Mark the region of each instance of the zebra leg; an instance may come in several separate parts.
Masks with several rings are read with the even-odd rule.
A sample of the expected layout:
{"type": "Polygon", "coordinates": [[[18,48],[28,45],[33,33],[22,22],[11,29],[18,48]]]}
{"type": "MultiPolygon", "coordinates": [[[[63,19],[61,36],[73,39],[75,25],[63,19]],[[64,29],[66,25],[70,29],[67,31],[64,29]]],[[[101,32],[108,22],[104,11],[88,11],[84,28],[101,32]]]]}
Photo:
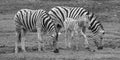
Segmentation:
{"type": "Polygon", "coordinates": [[[21,43],[21,47],[24,53],[25,52],[26,52],[25,46],[25,42],[26,38],[25,39],[26,34],[26,30],[23,29],[23,33],[22,37],[23,35],[21,43]]]}
{"type": "Polygon", "coordinates": [[[38,37],[38,51],[44,51],[44,50],[43,47],[44,49],[44,44],[42,43],[44,43],[42,39],[43,39],[42,33],[40,28],[37,28],[38,33],[37,31],[38,37]]]}
{"type": "Polygon", "coordinates": [[[86,27],[83,27],[81,30],[81,34],[82,34],[85,40],[84,45],[85,43],[85,48],[89,49],[89,44],[87,38],[87,36],[85,34],[86,27]]]}
{"type": "Polygon", "coordinates": [[[68,37],[69,25],[68,21],[64,21],[64,25],[65,33],[65,44],[66,48],[69,48],[68,43],[68,37]]]}
{"type": "MultiPolygon", "coordinates": [[[[76,30],[75,30],[71,33],[71,37],[73,41],[75,35],[78,35],[78,31],[76,30]]],[[[77,43],[75,46],[77,51],[79,48],[77,47],[79,47],[77,43]]]]}
{"type": "Polygon", "coordinates": [[[25,39],[26,41],[25,37],[23,37],[21,43],[21,47],[23,52],[26,52],[25,45],[25,39]]]}
{"type": "Polygon", "coordinates": [[[84,26],[81,31],[81,34],[84,36],[85,40],[84,45],[85,43],[85,48],[88,50],[92,52],[95,52],[95,50],[94,50],[89,47],[89,43],[87,39],[87,36],[85,34],[86,27],[84,26]]]}
{"type": "Polygon", "coordinates": [[[69,31],[70,35],[68,38],[68,40],[70,40],[68,43],[68,46],[71,47],[71,41],[72,39],[73,41],[75,34],[74,36],[75,32],[74,30],[71,30],[69,31]]]}
{"type": "Polygon", "coordinates": [[[70,36],[68,34],[67,36],[68,44],[67,42],[68,48],[71,48],[71,33],[70,36]]]}
{"type": "Polygon", "coordinates": [[[68,32],[66,28],[65,31],[65,44],[67,48],[68,46],[68,41],[67,43],[68,37],[67,31],[68,32]]]}
{"type": "Polygon", "coordinates": [[[71,39],[71,34],[72,30],[70,28],[66,28],[65,31],[65,43],[68,48],[71,48],[71,44],[70,39],[71,41],[70,37],[71,39]],[[70,34],[70,35],[69,36],[69,34],[70,34]]]}
{"type": "Polygon", "coordinates": [[[16,33],[17,37],[17,41],[15,43],[15,53],[18,53],[19,49],[17,49],[21,47],[19,45],[21,42],[21,32],[18,32],[16,33]]]}
{"type": "MultiPolygon", "coordinates": [[[[77,22],[74,26],[74,29],[72,35],[72,40],[74,36],[77,35],[78,37],[78,30],[77,32],[78,28],[79,28],[77,22]]],[[[76,46],[76,50],[79,50],[79,47],[77,42],[76,46]]]]}
{"type": "Polygon", "coordinates": [[[16,25],[16,33],[17,39],[15,43],[15,53],[17,53],[21,50],[20,45],[22,36],[21,35],[21,26],[20,25],[16,25]]]}

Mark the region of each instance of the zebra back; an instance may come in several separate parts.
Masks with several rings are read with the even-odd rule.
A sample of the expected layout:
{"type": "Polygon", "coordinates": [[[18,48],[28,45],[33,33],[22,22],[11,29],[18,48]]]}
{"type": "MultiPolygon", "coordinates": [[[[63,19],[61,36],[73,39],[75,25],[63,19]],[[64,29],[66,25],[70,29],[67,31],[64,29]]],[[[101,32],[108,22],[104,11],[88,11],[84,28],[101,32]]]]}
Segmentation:
{"type": "Polygon", "coordinates": [[[99,22],[101,21],[96,20],[96,16],[92,13],[83,8],[79,7],[69,7],[61,6],[57,6],[53,8],[49,11],[49,13],[52,17],[53,18],[60,22],[60,24],[64,27],[63,21],[64,22],[67,18],[71,18],[75,20],[81,20],[79,18],[83,16],[88,16],[89,20],[89,24],[90,24],[88,28],[89,29],[94,33],[97,33],[99,29],[103,29],[103,27],[101,23],[99,22]]]}
{"type": "Polygon", "coordinates": [[[34,32],[32,31],[37,30],[37,27],[42,29],[40,30],[45,33],[45,34],[50,33],[56,30],[55,29],[54,25],[55,27],[54,20],[52,20],[52,19],[46,11],[42,9],[36,10],[26,9],[22,9],[20,10],[16,13],[14,18],[16,26],[16,30],[19,31],[17,30],[23,29],[27,31],[34,32]]]}

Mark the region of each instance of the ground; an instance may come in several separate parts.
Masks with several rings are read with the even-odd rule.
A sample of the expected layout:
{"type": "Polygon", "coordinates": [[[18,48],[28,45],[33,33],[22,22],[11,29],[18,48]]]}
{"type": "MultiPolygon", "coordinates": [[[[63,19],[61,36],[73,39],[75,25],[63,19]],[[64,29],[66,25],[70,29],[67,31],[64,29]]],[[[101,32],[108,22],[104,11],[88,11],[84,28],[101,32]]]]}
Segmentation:
{"type": "MultiPolygon", "coordinates": [[[[0,0],[0,60],[120,60],[120,23],[120,3],[119,5],[120,1],[118,0],[0,0]],[[59,37],[59,41],[60,53],[56,54],[52,52],[48,49],[46,52],[38,52],[36,46],[37,48],[37,41],[36,43],[37,38],[35,33],[30,33],[27,35],[26,46],[27,52],[25,53],[14,54],[14,44],[17,38],[15,36],[15,26],[13,18],[15,13],[19,10],[24,8],[35,9],[44,9],[48,11],[51,10],[49,9],[55,6],[72,6],[83,7],[88,10],[92,12],[96,15],[103,25],[104,28],[106,32],[104,38],[103,45],[104,43],[104,49],[102,50],[97,50],[94,52],[90,52],[84,49],[83,47],[83,43],[84,39],[82,37],[78,38],[78,36],[72,45],[77,44],[79,45],[79,51],[75,50],[75,49],[74,45],[73,48],[69,49],[64,49],[65,44],[64,41],[64,34],[59,37]]],[[[92,47],[95,48],[93,41],[88,32],[89,41],[92,47]]]]}

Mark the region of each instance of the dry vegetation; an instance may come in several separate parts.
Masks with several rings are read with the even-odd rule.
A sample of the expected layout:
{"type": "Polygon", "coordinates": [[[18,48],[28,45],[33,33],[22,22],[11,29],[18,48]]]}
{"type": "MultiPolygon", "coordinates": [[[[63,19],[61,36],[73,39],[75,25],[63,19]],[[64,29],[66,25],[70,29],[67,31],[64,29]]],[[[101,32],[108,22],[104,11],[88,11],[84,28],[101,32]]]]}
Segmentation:
{"type": "MultiPolygon", "coordinates": [[[[120,16],[120,1],[118,0],[0,0],[0,60],[120,60],[119,55],[120,57],[120,16]],[[64,37],[62,34],[59,38],[59,42],[60,52],[59,54],[54,54],[52,51],[51,53],[48,45],[48,52],[37,52],[37,45],[36,41],[37,39],[36,34],[30,33],[28,34],[26,42],[27,47],[26,48],[28,52],[29,53],[19,53],[18,55],[14,55],[14,43],[16,39],[15,36],[15,27],[13,18],[15,13],[20,9],[26,8],[35,9],[44,9],[48,11],[53,7],[58,5],[61,6],[72,6],[83,7],[87,9],[92,12],[94,12],[98,17],[98,21],[99,19],[102,23],[106,31],[106,35],[105,33],[103,44],[104,42],[104,49],[100,51],[97,51],[93,53],[89,52],[82,47],[83,43],[83,38],[80,37],[78,41],[78,37],[74,40],[71,41],[74,42],[72,48],[70,49],[66,49],[64,48],[65,44],[64,41],[64,37]],[[79,51],[76,51],[74,45],[77,44],[79,45],[79,51]]],[[[89,40],[91,44],[91,47],[92,45],[94,49],[95,47],[91,37],[89,40]]],[[[90,35],[87,36],[90,37],[90,35]]]]}

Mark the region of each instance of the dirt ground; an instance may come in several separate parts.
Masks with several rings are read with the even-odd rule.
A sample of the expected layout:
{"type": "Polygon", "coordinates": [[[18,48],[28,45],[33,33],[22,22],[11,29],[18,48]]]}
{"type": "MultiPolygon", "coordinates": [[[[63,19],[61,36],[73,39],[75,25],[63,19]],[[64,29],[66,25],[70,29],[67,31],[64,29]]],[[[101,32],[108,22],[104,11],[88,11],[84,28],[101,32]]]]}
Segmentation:
{"type": "MultiPolygon", "coordinates": [[[[118,0],[0,0],[0,60],[120,60],[120,16],[119,18],[120,14],[120,1],[118,0]],[[104,49],[102,50],[97,50],[94,52],[90,52],[84,49],[83,46],[84,39],[81,37],[76,37],[76,40],[73,40],[72,43],[73,44],[72,48],[68,49],[63,48],[65,47],[64,38],[64,34],[59,37],[59,44],[58,44],[60,48],[60,53],[56,54],[50,51],[48,48],[46,52],[38,52],[37,49],[37,38],[35,33],[30,33],[27,35],[26,46],[27,52],[25,53],[14,54],[14,44],[16,40],[15,33],[15,26],[13,18],[15,13],[19,10],[24,8],[37,9],[44,9],[48,11],[51,10],[49,9],[55,6],[72,6],[83,7],[94,13],[98,16],[98,21],[99,19],[102,23],[106,32],[103,43],[104,45],[104,49]],[[80,45],[79,46],[79,51],[75,50],[76,47],[73,46],[76,44],[80,45]]],[[[89,30],[88,33],[88,35],[90,44],[93,48],[97,48],[94,45],[93,41],[89,34],[89,30]]]]}

